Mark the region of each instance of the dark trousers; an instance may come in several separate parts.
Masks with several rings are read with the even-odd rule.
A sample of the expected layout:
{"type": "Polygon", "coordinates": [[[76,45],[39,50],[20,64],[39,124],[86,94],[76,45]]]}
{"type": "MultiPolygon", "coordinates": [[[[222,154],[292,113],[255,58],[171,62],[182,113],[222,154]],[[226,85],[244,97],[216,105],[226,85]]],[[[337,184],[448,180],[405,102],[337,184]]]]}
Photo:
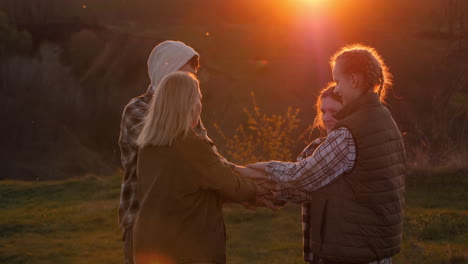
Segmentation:
{"type": "Polygon", "coordinates": [[[134,263],[133,258],[133,226],[129,226],[131,227],[128,227],[124,230],[123,241],[124,264],[132,264],[134,263]]]}

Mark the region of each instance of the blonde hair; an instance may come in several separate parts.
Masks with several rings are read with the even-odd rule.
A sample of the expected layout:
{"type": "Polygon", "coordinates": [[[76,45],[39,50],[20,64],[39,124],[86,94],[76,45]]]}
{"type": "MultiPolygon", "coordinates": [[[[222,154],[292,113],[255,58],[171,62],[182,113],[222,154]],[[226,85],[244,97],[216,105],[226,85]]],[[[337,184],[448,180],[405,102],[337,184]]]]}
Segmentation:
{"type": "Polygon", "coordinates": [[[137,139],[137,146],[144,147],[148,145],[161,146],[171,146],[175,138],[182,134],[185,136],[189,131],[193,123],[193,112],[197,101],[200,97],[199,82],[193,74],[186,72],[178,71],[167,75],[163,78],[157,88],[145,118],[142,123],[143,127],[141,132],[137,139]]]}
{"type": "Polygon", "coordinates": [[[374,48],[361,44],[352,44],[342,48],[331,57],[330,64],[332,71],[338,61],[340,64],[341,68],[345,74],[358,74],[362,76],[364,81],[364,93],[371,91],[379,94],[381,100],[383,103],[389,88],[390,90],[392,83],[392,76],[382,58],[374,48]]]}

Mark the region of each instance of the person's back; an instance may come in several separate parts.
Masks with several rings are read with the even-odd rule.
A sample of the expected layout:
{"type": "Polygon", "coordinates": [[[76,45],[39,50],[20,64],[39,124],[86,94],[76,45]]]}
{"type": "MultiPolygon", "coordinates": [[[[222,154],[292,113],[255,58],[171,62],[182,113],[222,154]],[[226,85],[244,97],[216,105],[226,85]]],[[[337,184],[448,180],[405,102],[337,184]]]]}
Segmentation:
{"type": "MultiPolygon", "coordinates": [[[[172,256],[176,262],[202,262],[225,263],[225,243],[224,224],[222,212],[222,199],[218,192],[205,188],[202,173],[193,162],[198,162],[195,158],[205,159],[216,158],[207,153],[198,149],[193,145],[202,144],[206,145],[205,151],[210,149],[209,142],[190,134],[186,139],[178,138],[171,147],[158,147],[152,146],[141,149],[138,160],[138,196],[140,203],[140,208],[136,218],[134,233],[134,252],[137,259],[144,253],[162,256],[172,256]]],[[[231,168],[225,167],[224,173],[230,173],[231,168]]]]}
{"type": "Polygon", "coordinates": [[[173,263],[225,263],[225,232],[222,211],[222,200],[229,200],[235,202],[254,202],[257,195],[265,195],[268,191],[236,175],[229,164],[216,152],[211,141],[196,134],[194,129],[199,122],[201,110],[201,95],[196,78],[190,74],[182,72],[176,72],[166,76],[161,82],[145,118],[142,130],[137,141],[139,148],[137,169],[138,179],[138,199],[140,204],[133,230],[134,248],[133,247],[134,259],[137,264],[156,263],[166,264],[173,263]]]}

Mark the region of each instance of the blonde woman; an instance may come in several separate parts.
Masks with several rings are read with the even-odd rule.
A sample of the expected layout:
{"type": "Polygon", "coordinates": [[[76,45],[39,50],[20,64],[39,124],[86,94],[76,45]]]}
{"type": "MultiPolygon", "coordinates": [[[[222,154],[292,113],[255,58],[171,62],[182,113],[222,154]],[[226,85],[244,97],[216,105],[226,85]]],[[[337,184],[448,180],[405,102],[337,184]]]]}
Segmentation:
{"type": "MultiPolygon", "coordinates": [[[[177,71],[187,71],[196,74],[200,66],[199,60],[200,56],[193,48],[179,41],[166,40],[160,43],[152,50],[148,60],[148,76],[151,82],[146,93],[132,99],[124,108],[121,121],[119,142],[119,146],[121,154],[121,162],[123,170],[123,177],[121,187],[119,209],[119,225],[122,231],[122,235],[124,259],[124,264],[133,264],[133,226],[139,206],[139,202],[137,198],[137,176],[136,171],[138,155],[138,146],[136,142],[142,128],[141,124],[150,105],[151,100],[161,80],[168,74],[177,71]]],[[[206,131],[201,121],[195,130],[198,134],[208,138],[206,131]]]]}
{"type": "Polygon", "coordinates": [[[197,135],[192,129],[198,124],[202,107],[199,83],[194,74],[178,71],[163,78],[155,94],[143,123],[142,131],[137,140],[139,151],[137,168],[138,178],[138,199],[140,203],[134,226],[134,260],[136,264],[157,263],[165,264],[174,263],[225,263],[225,231],[222,210],[223,199],[238,202],[255,202],[256,196],[266,195],[268,191],[234,174],[232,170],[212,148],[213,143],[197,135]]]}

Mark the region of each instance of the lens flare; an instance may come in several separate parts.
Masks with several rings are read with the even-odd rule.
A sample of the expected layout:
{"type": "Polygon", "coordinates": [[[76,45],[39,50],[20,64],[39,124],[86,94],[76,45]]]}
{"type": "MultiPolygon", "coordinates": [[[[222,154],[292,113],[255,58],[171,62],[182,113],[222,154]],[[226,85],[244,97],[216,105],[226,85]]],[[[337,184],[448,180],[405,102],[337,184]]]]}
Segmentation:
{"type": "Polygon", "coordinates": [[[295,0],[299,3],[309,7],[320,7],[325,5],[328,4],[329,1],[325,0],[295,0]]]}

